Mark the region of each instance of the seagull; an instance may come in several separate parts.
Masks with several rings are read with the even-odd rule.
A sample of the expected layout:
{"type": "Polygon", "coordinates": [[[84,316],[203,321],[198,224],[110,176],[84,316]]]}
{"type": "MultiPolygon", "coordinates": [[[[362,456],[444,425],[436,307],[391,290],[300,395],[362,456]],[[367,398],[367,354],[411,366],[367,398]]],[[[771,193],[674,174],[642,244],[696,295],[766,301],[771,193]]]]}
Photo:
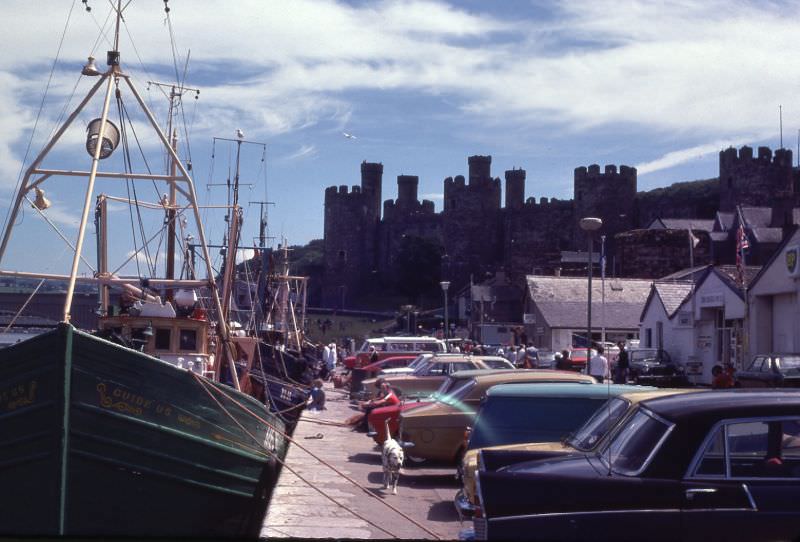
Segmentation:
{"type": "Polygon", "coordinates": [[[347,138],[350,139],[357,139],[357,137],[351,134],[344,132],[342,132],[342,135],[347,138]]]}
{"type": "Polygon", "coordinates": [[[238,139],[242,139],[244,138],[244,134],[242,130],[238,128],[236,130],[236,135],[238,139]]]}

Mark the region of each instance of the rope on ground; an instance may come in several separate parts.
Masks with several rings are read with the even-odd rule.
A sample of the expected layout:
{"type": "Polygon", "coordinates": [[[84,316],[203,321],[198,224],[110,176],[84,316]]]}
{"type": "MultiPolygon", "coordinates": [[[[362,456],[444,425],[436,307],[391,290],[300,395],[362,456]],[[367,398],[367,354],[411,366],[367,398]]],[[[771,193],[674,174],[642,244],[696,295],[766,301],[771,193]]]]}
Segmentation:
{"type": "MultiPolygon", "coordinates": [[[[285,468],[287,469],[310,487],[335,504],[353,515],[394,538],[398,539],[398,536],[374,523],[353,510],[348,508],[331,497],[301,475],[273,452],[269,450],[236,419],[221,402],[217,399],[209,388],[206,382],[197,374],[190,372],[211,398],[239,428],[285,468]]],[[[299,446],[291,437],[242,405],[232,397],[222,390],[215,389],[253,417],[260,421],[291,442],[299,446]]]]}
{"type": "MultiPolygon", "coordinates": [[[[283,436],[291,443],[305,452],[325,466],[329,468],[360,489],[366,494],[384,505],[409,521],[439,541],[441,537],[414,519],[379,497],[346,474],[312,452],[284,432],[280,430],[238,401],[223,389],[213,388],[219,393],[223,395],[245,412],[283,436]]],[[[298,475],[298,477],[336,504],[348,510],[355,515],[357,515],[354,511],[350,510],[322,492],[298,475]]],[[[221,406],[228,416],[232,418],[239,427],[243,426],[231,415],[219,401],[214,398],[217,403],[221,406]]],[[[357,516],[391,535],[397,537],[391,533],[360,516],[357,516]]],[[[205,387],[206,383],[202,381],[200,376],[192,373],[195,378],[205,387]]],[[[296,475],[295,471],[278,458],[278,461],[296,475]]],[[[258,440],[247,432],[245,428],[241,428],[257,442],[258,440]]],[[[210,394],[211,392],[206,387],[206,391],[210,394]]]]}

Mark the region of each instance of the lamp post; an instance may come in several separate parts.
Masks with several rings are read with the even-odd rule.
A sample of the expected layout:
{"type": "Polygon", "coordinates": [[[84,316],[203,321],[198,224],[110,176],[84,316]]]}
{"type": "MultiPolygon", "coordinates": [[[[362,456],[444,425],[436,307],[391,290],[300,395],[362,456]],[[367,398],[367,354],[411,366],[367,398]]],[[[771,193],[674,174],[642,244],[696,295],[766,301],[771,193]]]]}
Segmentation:
{"type": "Polygon", "coordinates": [[[449,329],[448,306],[448,290],[450,285],[450,281],[441,281],[440,283],[444,296],[444,337],[445,339],[449,338],[449,329]]]}
{"type": "Polygon", "coordinates": [[[588,361],[590,357],[592,325],[591,321],[592,301],[593,246],[593,233],[602,227],[602,219],[593,217],[581,218],[579,223],[582,230],[587,233],[588,241],[588,292],[587,315],[587,369],[588,367],[588,361]]]}

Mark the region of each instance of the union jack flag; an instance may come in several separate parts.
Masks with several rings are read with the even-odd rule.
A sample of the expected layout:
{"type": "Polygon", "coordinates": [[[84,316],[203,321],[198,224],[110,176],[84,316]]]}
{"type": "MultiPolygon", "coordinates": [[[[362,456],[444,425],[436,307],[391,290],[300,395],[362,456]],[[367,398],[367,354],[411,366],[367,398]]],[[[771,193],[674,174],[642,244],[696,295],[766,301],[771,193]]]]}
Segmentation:
{"type": "Polygon", "coordinates": [[[744,230],[743,225],[740,223],[737,233],[736,240],[736,265],[739,285],[744,286],[744,268],[745,264],[744,259],[744,250],[749,249],[749,242],[744,230]]]}

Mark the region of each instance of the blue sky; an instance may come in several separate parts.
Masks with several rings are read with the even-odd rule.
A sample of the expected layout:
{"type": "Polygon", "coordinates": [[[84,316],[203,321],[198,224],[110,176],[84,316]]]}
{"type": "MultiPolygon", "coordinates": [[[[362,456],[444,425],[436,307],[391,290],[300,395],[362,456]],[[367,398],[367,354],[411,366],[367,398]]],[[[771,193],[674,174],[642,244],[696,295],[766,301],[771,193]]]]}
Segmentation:
{"type": "MultiPolygon", "coordinates": [[[[154,89],[146,90],[148,80],[172,81],[189,56],[186,85],[201,88],[200,99],[185,98],[194,176],[201,203],[224,203],[224,191],[205,185],[226,181],[230,149],[219,143],[212,165],[212,137],[231,137],[241,127],[247,139],[267,143],[266,170],[261,169],[260,151],[253,147],[242,159],[242,181],[257,185],[242,191],[242,203],[267,198],[271,201],[270,234],[298,245],[323,235],[323,189],[329,185],[358,184],[361,160],[384,163],[384,199],[396,197],[396,175],[420,175],[419,193],[440,207],[444,177],[467,173],[467,155],[491,154],[495,177],[514,166],[527,169],[526,196],[571,198],[573,168],[594,163],[637,166],[640,190],[717,175],[718,151],[730,145],[779,146],[779,105],[783,107],[784,145],[794,149],[800,124],[800,107],[795,98],[800,76],[796,34],[800,5],[796,2],[506,2],[413,0],[368,2],[321,0],[213,2],[209,0],[172,0],[170,17],[178,59],[174,61],[162,1],[140,0],[128,8],[121,46],[123,65],[162,120],[167,102],[154,89]]],[[[3,1],[0,10],[4,20],[14,22],[0,38],[0,199],[7,206],[18,180],[42,96],[68,15],[70,24],[25,167],[40,148],[67,103],[71,108],[94,80],[78,77],[86,57],[93,53],[103,67],[108,43],[97,38],[109,12],[108,1],[90,0],[91,13],[84,12],[79,0],[3,1]]],[[[69,261],[69,252],[39,218],[28,211],[20,228],[1,267],[54,272],[69,261]]],[[[45,212],[66,233],[74,233],[84,188],[72,181],[45,187],[54,205],[45,212]]],[[[101,111],[96,100],[50,157],[53,167],[89,168],[89,160],[82,147],[84,125],[101,111]]],[[[130,216],[115,207],[115,254],[124,257],[130,216]]],[[[221,212],[204,212],[208,240],[219,244],[222,234],[221,212]]],[[[256,235],[258,224],[255,206],[245,208],[245,240],[256,235]]],[[[92,228],[86,243],[87,260],[95,259],[92,228]]],[[[102,165],[110,170],[121,165],[117,155],[102,165]]],[[[157,216],[148,223],[148,234],[162,220],[157,216]]]]}

